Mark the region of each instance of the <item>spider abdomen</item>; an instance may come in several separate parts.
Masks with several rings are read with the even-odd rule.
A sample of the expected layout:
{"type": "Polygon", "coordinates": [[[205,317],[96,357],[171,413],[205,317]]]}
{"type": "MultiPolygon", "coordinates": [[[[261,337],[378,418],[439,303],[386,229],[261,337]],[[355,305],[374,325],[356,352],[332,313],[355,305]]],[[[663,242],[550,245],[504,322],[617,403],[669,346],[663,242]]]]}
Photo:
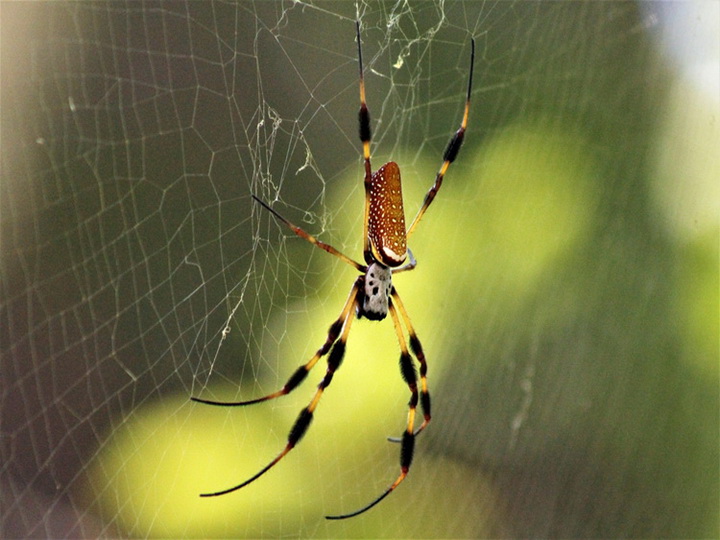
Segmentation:
{"type": "Polygon", "coordinates": [[[371,175],[369,189],[368,234],[374,259],[389,267],[397,267],[405,261],[407,255],[406,230],[401,185],[400,169],[395,162],[388,162],[371,175]]]}
{"type": "Polygon", "coordinates": [[[364,283],[361,296],[358,300],[358,317],[364,316],[371,320],[381,320],[386,317],[388,310],[389,299],[392,288],[392,273],[389,268],[376,262],[369,265],[364,277],[364,283]]]}

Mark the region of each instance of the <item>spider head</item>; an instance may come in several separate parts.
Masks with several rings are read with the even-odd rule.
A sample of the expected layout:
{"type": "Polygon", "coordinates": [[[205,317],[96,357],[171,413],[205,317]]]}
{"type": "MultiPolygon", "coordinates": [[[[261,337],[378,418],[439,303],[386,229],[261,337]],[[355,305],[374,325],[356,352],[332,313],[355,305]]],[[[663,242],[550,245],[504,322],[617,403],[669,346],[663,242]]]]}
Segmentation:
{"type": "Polygon", "coordinates": [[[389,299],[392,288],[392,274],[391,269],[378,262],[373,262],[368,267],[364,277],[364,285],[358,301],[358,318],[364,316],[371,320],[381,320],[386,317],[388,310],[389,299]]]}

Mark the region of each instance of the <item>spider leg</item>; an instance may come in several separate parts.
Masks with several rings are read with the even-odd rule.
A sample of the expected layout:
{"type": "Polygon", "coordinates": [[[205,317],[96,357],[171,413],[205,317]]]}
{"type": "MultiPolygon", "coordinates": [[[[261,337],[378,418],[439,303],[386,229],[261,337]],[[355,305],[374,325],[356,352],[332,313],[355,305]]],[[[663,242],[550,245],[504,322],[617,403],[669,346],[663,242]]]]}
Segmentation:
{"type": "Polygon", "coordinates": [[[203,399],[195,397],[191,397],[192,401],[211,405],[228,407],[248,405],[265,401],[279,397],[288,394],[298,386],[320,359],[327,354],[333,344],[337,341],[341,331],[349,316],[354,310],[359,284],[359,278],[353,286],[338,319],[329,327],[327,338],[324,344],[320,347],[312,358],[306,363],[297,368],[297,369],[280,390],[262,397],[246,401],[232,402],[223,402],[203,399]]]}
{"type": "MultiPolygon", "coordinates": [[[[338,368],[342,361],[349,332],[354,316],[354,307],[362,278],[358,278],[354,284],[343,312],[342,332],[332,348],[328,357],[326,372],[308,406],[302,409],[289,433],[287,443],[283,450],[269,463],[253,476],[240,484],[218,492],[200,494],[201,497],[212,497],[227,494],[242,488],[260,477],[274,466],[298,444],[306,432],[312,420],[314,411],[317,406],[324,391],[331,383],[334,373],[338,368]]],[[[305,370],[305,365],[299,369],[305,370]]],[[[333,324],[332,329],[337,324],[333,324]]],[[[300,379],[304,378],[303,374],[300,379]]]]}
{"type": "Polygon", "coordinates": [[[368,232],[370,197],[372,171],[370,159],[370,152],[371,132],[369,111],[366,102],[364,78],[364,73],[360,32],[360,23],[358,19],[356,22],[356,28],[358,51],[359,81],[360,101],[361,103],[358,115],[359,123],[359,134],[363,149],[364,168],[365,170],[364,179],[365,193],[364,224],[363,237],[364,241],[363,252],[366,263],[371,263],[372,256],[368,232]]]}
{"type": "Polygon", "coordinates": [[[444,176],[451,163],[455,160],[461,147],[468,121],[472,84],[475,50],[475,42],[472,38],[471,45],[471,54],[469,76],[464,112],[460,127],[452,137],[443,155],[443,163],[436,177],[434,184],[427,193],[424,199],[422,206],[413,220],[407,232],[408,240],[427,209],[433,201],[442,184],[444,176]]]}
{"type": "MultiPolygon", "coordinates": [[[[401,440],[400,462],[401,470],[397,478],[382,494],[367,505],[358,510],[347,514],[326,516],[326,519],[336,520],[350,518],[363,513],[378,504],[393,491],[408,475],[413,456],[415,438],[414,425],[416,409],[418,400],[417,377],[411,356],[406,345],[399,316],[392,300],[389,304],[389,309],[398,338],[401,350],[400,365],[402,375],[411,392],[411,396],[408,406],[407,424],[401,440]]],[[[426,415],[426,421],[423,426],[429,421],[429,415],[426,415]]],[[[393,299],[399,298],[395,292],[393,299]]],[[[429,398],[427,404],[429,405],[429,398]]]]}
{"type": "Polygon", "coordinates": [[[402,266],[398,268],[393,268],[392,273],[393,275],[397,273],[402,272],[413,270],[417,265],[417,261],[414,256],[411,250],[408,247],[407,251],[408,257],[408,262],[402,266]]]}
{"type": "MultiPolygon", "coordinates": [[[[409,336],[410,348],[415,356],[420,366],[419,372],[420,376],[420,403],[424,418],[422,423],[415,433],[416,436],[428,425],[431,419],[431,403],[426,374],[427,374],[427,365],[422,346],[399,295],[393,286],[391,293],[394,304],[401,316],[408,331],[409,336]]],[[[391,442],[401,442],[401,439],[391,438],[391,442]]]]}
{"type": "Polygon", "coordinates": [[[325,251],[337,257],[362,272],[366,270],[365,266],[358,263],[332,246],[317,239],[299,227],[293,224],[269,206],[269,205],[253,194],[253,199],[260,204],[290,229],[298,236],[325,251]]]}

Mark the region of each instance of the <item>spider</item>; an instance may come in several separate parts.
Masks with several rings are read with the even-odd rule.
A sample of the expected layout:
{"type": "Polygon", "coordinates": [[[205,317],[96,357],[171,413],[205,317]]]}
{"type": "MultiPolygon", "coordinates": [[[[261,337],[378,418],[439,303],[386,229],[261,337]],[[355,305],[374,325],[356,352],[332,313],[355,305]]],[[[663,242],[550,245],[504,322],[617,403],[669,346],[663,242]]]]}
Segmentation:
{"type": "Polygon", "coordinates": [[[392,282],[392,274],[414,269],[416,260],[407,246],[407,242],[440,188],[446,171],[457,156],[461,147],[468,121],[476,43],[472,40],[467,92],[461,125],[452,137],[443,155],[443,162],[418,212],[406,231],[399,168],[395,162],[388,162],[373,173],[370,160],[371,129],[369,111],[366,103],[359,20],[355,22],[358,52],[360,101],[359,132],[363,150],[365,198],[363,245],[364,264],[359,263],[291,223],[254,194],[252,198],[298,236],[356,268],[361,273],[354,282],[338,318],[329,327],[326,340],[309,361],[297,368],[280,390],[260,398],[237,402],[220,402],[192,397],[192,401],[219,406],[244,406],[269,400],[288,394],[298,386],[322,357],[327,356],[326,372],[308,406],[302,409],[289,433],[285,447],[274,459],[252,477],[233,487],[212,493],[201,493],[200,497],[214,497],[234,492],[253,482],[273,467],[297,445],[308,429],[321,396],[330,383],[343,358],[353,318],[381,321],[390,313],[400,346],[400,364],[401,374],[410,391],[406,429],[400,439],[389,439],[400,444],[400,473],[386,490],[366,506],[350,513],[325,516],[332,520],[350,518],[366,512],[387,497],[408,475],[413,457],[415,438],[431,421],[431,405],[426,375],[427,365],[422,346],[398,293],[392,282]],[[423,416],[422,424],[415,430],[415,417],[419,400],[423,416]],[[417,375],[410,352],[414,354],[419,366],[420,385],[418,390],[417,375]],[[403,322],[409,336],[409,349],[404,336],[403,322]]]}

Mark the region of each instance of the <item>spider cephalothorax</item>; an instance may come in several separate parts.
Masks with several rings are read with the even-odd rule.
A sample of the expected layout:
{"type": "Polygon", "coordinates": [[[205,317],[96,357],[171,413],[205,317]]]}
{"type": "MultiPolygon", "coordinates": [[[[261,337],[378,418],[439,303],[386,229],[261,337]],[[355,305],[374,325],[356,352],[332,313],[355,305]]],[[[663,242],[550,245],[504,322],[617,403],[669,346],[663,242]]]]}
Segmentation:
{"type": "Polygon", "coordinates": [[[392,273],[391,269],[377,262],[373,262],[368,267],[363,279],[363,286],[358,295],[358,304],[357,315],[359,319],[364,316],[371,320],[382,320],[387,316],[392,285],[392,273]]]}
{"type": "Polygon", "coordinates": [[[370,162],[371,133],[369,112],[366,104],[359,20],[356,24],[360,78],[360,92],[359,131],[363,148],[365,197],[363,265],[294,225],[257,197],[253,198],[299,236],[356,268],[361,274],[356,278],[338,319],[331,324],[325,342],[308,362],[298,367],[280,390],[260,398],[238,402],[219,402],[191,397],[196,402],[222,406],[246,405],[272,399],[289,393],[300,384],[321,358],[327,356],[326,372],[308,406],[302,409],[289,433],[286,446],[276,457],[256,474],[239,485],[220,491],[200,494],[204,497],[218,496],[238,490],[260,477],[292,450],[308,429],[323,392],[331,383],[334,373],[340,366],[353,319],[365,317],[374,321],[382,320],[390,313],[399,342],[401,374],[411,393],[406,426],[400,439],[392,439],[401,443],[400,458],[400,473],[393,483],[378,497],[359,510],[341,515],[325,516],[329,519],[344,519],[363,513],[377,504],[393,491],[407,476],[412,460],[415,438],[431,420],[430,399],[426,376],[427,366],[421,345],[398,293],[392,283],[392,274],[413,269],[417,263],[407,245],[407,241],[440,188],[447,169],[457,156],[463,141],[469,113],[475,45],[472,39],[472,44],[466,101],[460,127],[452,137],[445,151],[442,166],[410,226],[406,231],[399,166],[393,162],[388,162],[373,173],[370,162]],[[423,423],[415,430],[415,414],[419,401],[423,416],[423,423]],[[420,386],[418,390],[417,375],[410,351],[414,354],[419,367],[420,386]],[[403,324],[409,335],[406,343],[403,324]]]}

